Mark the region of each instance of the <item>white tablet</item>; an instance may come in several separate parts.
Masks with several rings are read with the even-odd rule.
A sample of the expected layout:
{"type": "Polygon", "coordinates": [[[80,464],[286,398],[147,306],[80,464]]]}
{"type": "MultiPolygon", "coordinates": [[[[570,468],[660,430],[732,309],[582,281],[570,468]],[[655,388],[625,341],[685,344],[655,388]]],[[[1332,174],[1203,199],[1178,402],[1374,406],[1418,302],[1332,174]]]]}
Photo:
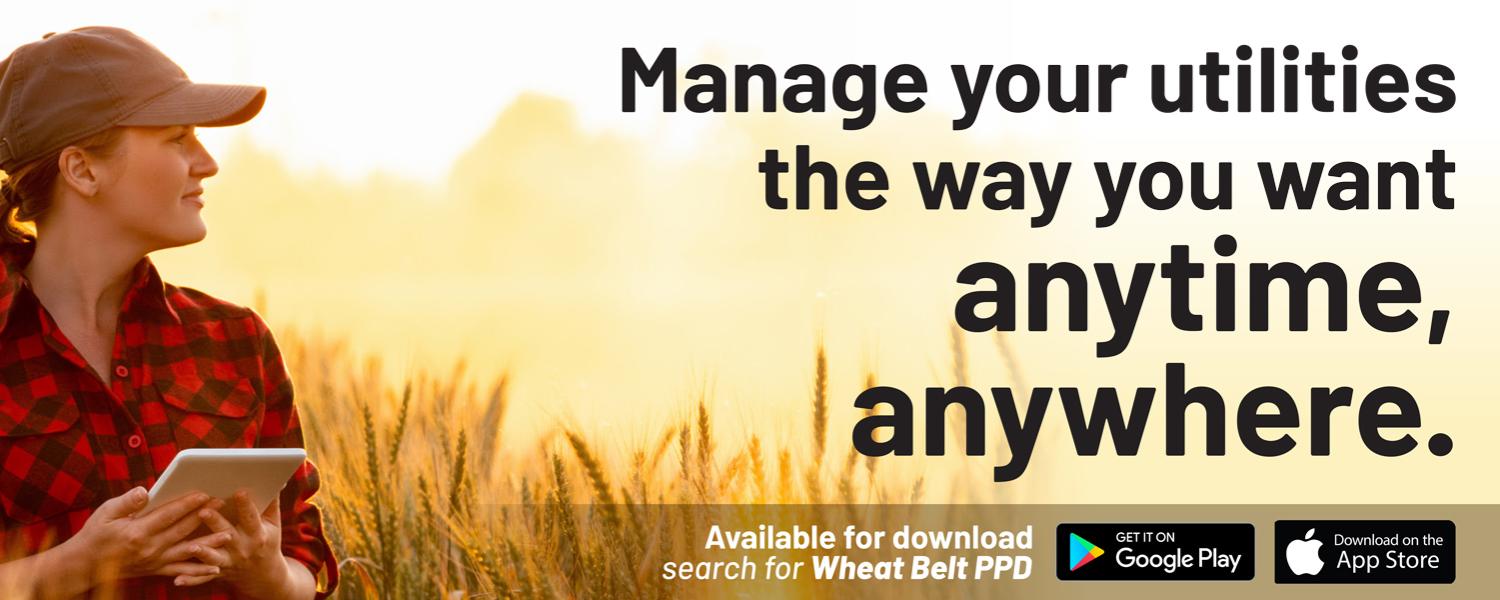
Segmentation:
{"type": "Polygon", "coordinates": [[[150,490],[147,506],[138,514],[145,514],[156,507],[188,494],[199,491],[227,501],[241,488],[247,489],[251,500],[258,513],[262,512],[278,495],[296,469],[307,459],[304,448],[233,448],[229,449],[187,449],[178,453],[150,490]]]}

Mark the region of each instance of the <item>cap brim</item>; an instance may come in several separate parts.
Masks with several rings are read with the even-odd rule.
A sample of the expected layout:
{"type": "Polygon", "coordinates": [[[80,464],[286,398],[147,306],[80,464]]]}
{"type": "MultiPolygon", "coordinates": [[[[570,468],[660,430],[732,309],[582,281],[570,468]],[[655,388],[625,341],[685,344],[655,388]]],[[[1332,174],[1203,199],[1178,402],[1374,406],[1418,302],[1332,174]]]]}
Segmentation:
{"type": "Polygon", "coordinates": [[[157,97],[119,121],[117,125],[154,126],[191,125],[207,127],[237,125],[245,122],[257,115],[265,101],[265,88],[259,86],[224,84],[188,83],[157,97]]]}

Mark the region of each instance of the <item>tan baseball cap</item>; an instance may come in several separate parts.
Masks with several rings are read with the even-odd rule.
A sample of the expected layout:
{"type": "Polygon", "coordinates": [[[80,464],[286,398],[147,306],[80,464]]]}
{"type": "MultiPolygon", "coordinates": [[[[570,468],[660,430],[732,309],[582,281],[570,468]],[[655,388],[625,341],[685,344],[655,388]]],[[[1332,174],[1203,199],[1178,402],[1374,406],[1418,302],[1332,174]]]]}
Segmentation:
{"type": "Polygon", "coordinates": [[[185,125],[225,126],[243,123],[257,114],[265,101],[264,86],[194,83],[182,69],[157,48],[135,34],[122,28],[91,26],[60,33],[47,33],[42,39],[20,46],[0,63],[0,170],[8,171],[110,127],[124,125],[149,126],[185,125]]]}

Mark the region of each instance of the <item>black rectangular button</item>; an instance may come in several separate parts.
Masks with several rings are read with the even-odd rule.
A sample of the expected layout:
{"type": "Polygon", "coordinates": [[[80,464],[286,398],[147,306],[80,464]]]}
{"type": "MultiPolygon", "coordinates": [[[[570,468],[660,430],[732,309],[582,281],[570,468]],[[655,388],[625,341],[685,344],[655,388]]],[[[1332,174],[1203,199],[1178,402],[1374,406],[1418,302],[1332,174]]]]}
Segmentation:
{"type": "Polygon", "coordinates": [[[1442,520],[1407,521],[1399,520],[1331,520],[1325,521],[1279,520],[1275,524],[1275,583],[1453,583],[1456,575],[1456,531],[1452,521],[1442,520]]]}
{"type": "Polygon", "coordinates": [[[1060,580],[1173,580],[1192,581],[1215,580],[1251,580],[1254,576],[1254,526],[1247,523],[1170,523],[1072,524],[1064,523],[1057,526],[1057,575],[1060,580]]]}

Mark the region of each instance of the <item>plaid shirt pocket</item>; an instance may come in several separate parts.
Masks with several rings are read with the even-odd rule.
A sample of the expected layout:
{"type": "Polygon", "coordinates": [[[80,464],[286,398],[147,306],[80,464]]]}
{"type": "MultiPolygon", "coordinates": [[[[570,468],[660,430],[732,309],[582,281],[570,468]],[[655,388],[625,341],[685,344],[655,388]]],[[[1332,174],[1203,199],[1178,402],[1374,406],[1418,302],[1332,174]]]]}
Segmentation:
{"type": "Polygon", "coordinates": [[[199,374],[200,376],[163,380],[157,387],[167,411],[177,451],[194,448],[255,448],[258,437],[262,403],[249,380],[241,377],[225,378],[220,376],[199,374]]]}
{"type": "Polygon", "coordinates": [[[107,498],[97,463],[98,458],[89,435],[79,421],[80,412],[75,398],[65,393],[23,401],[16,397],[15,412],[0,416],[0,506],[5,514],[7,525],[24,525],[52,519],[72,510],[92,507],[107,498]]]}

